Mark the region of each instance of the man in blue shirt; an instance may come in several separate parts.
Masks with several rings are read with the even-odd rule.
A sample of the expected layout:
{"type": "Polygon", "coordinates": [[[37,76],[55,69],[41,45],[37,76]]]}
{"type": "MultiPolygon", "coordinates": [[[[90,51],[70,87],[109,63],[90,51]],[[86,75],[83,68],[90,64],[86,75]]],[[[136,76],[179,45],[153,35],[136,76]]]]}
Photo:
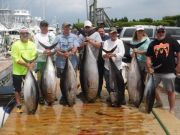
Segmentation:
{"type": "MultiPolygon", "coordinates": [[[[57,43],[58,41],[58,44],[56,48],[57,54],[56,61],[57,73],[57,77],[60,78],[61,78],[65,65],[66,59],[66,58],[70,57],[69,58],[75,70],[77,69],[78,60],[76,54],[77,48],[79,45],[77,38],[78,37],[70,32],[71,24],[70,24],[66,22],[62,24],[62,33],[58,35],[57,36],[54,41],[54,43],[57,43]],[[72,51],[69,51],[70,50],[72,51]]],[[[62,86],[60,86],[61,88],[62,96],[60,100],[60,104],[66,104],[67,102],[65,98],[65,93],[62,88],[62,86]]]]}

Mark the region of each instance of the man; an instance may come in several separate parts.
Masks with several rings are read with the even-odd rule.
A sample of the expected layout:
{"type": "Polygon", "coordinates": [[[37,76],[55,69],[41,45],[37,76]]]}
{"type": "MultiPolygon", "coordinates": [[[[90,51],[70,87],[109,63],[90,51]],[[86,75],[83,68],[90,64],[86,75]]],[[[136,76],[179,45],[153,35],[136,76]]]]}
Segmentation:
{"type": "MultiPolygon", "coordinates": [[[[98,58],[99,53],[99,49],[101,45],[101,43],[102,41],[100,36],[98,32],[95,32],[93,33],[89,36],[83,37],[85,36],[81,35],[79,37],[80,43],[80,47],[84,47],[84,45],[89,44],[94,55],[97,60],[98,58]]],[[[84,32],[88,34],[91,33],[92,29],[93,31],[92,23],[88,20],[87,19],[84,23],[84,32]]]]}
{"type": "Polygon", "coordinates": [[[110,38],[109,35],[106,34],[104,28],[105,27],[100,27],[99,26],[98,31],[101,37],[102,41],[105,41],[109,39],[110,38]]]}
{"type": "Polygon", "coordinates": [[[106,34],[104,28],[105,27],[100,27],[98,28],[98,32],[100,35],[102,40],[101,45],[101,47],[99,49],[98,64],[99,78],[99,86],[98,90],[97,97],[101,97],[101,93],[103,84],[103,80],[104,68],[104,61],[102,57],[102,50],[104,42],[105,41],[109,39],[110,38],[109,35],[106,34]]]}
{"type": "MultiPolygon", "coordinates": [[[[177,41],[171,38],[166,36],[166,31],[164,26],[158,26],[156,32],[156,39],[150,43],[150,44],[147,51],[147,59],[146,61],[147,69],[149,73],[153,73],[154,72],[155,87],[157,87],[162,80],[162,83],[164,88],[167,92],[169,103],[170,108],[169,111],[170,113],[174,113],[175,101],[175,70],[178,74],[180,71],[180,46],[177,41]],[[177,67],[175,64],[175,52],[177,55],[178,60],[177,63],[177,67]],[[157,67],[154,69],[153,71],[153,67],[157,67]]],[[[157,107],[162,107],[162,102],[159,95],[158,91],[156,89],[156,102],[154,106],[157,107]]]]}
{"type": "MultiPolygon", "coordinates": [[[[109,53],[105,53],[103,50],[102,54],[103,57],[105,62],[104,65],[104,76],[106,83],[107,90],[110,95],[111,90],[110,86],[109,73],[109,58],[113,58],[112,59],[114,62],[116,66],[119,70],[121,73],[122,67],[122,59],[124,55],[125,51],[123,41],[119,39],[118,40],[117,33],[118,35],[117,30],[115,27],[113,27],[110,29],[109,36],[110,34],[110,39],[106,40],[104,43],[103,49],[104,49],[108,51],[109,51],[115,47],[116,46],[118,47],[113,51],[115,52],[109,53]]],[[[125,102],[123,101],[124,103],[121,104],[125,104],[125,102]]]]}
{"type": "MultiPolygon", "coordinates": [[[[37,62],[37,76],[39,83],[40,81],[42,71],[45,66],[46,61],[46,57],[52,55],[54,53],[53,50],[46,49],[42,47],[39,43],[40,42],[46,45],[46,46],[50,46],[54,40],[55,39],[55,35],[53,33],[49,33],[48,30],[48,22],[44,20],[40,22],[40,33],[37,33],[35,36],[35,42],[37,46],[38,57],[37,62]]],[[[44,100],[42,96],[41,91],[40,92],[40,99],[39,103],[42,104],[44,104],[44,100]]]]}
{"type": "MultiPolygon", "coordinates": [[[[101,46],[102,40],[99,33],[97,32],[93,32],[95,33],[91,32],[93,31],[92,23],[88,20],[87,19],[84,23],[84,32],[88,34],[87,35],[90,33],[92,33],[91,35],[85,37],[82,35],[79,36],[80,46],[80,48],[83,48],[85,44],[86,45],[90,45],[90,47],[97,61],[98,61],[98,59],[99,55],[99,49],[101,46]]],[[[103,78],[102,80],[99,76],[100,81],[99,79],[99,86],[97,96],[100,97],[100,91],[101,93],[103,78]]],[[[81,53],[83,53],[81,49],[80,51],[80,63],[81,65],[82,56],[83,54],[81,53]]],[[[100,67],[99,63],[99,61],[98,64],[98,71],[99,69],[99,65],[100,67]]],[[[100,75],[100,72],[99,73],[100,75]]]]}
{"type": "Polygon", "coordinates": [[[26,63],[22,58],[22,56],[27,59],[29,60],[33,60],[31,59],[35,58],[36,52],[36,47],[34,43],[28,40],[29,33],[27,27],[26,29],[25,27],[21,29],[19,33],[20,33],[20,40],[17,41],[13,43],[12,48],[13,67],[13,84],[15,91],[15,96],[17,107],[17,112],[21,113],[23,112],[21,108],[22,107],[20,99],[21,95],[21,91],[22,81],[25,76],[27,73],[28,69],[31,70],[33,70],[34,65],[34,61],[33,63],[26,63]]]}
{"type": "MultiPolygon", "coordinates": [[[[56,37],[54,43],[58,43],[57,47],[56,48],[57,54],[56,61],[57,73],[57,77],[61,79],[62,74],[65,66],[66,58],[69,58],[72,63],[73,66],[76,71],[77,67],[78,61],[76,54],[77,48],[79,45],[79,43],[77,39],[77,36],[71,33],[70,32],[71,28],[71,24],[66,22],[64,22],[62,26],[62,33],[56,37]]],[[[60,104],[66,105],[67,103],[65,96],[65,91],[63,90],[61,85],[60,84],[62,96],[60,100],[60,104]]]]}

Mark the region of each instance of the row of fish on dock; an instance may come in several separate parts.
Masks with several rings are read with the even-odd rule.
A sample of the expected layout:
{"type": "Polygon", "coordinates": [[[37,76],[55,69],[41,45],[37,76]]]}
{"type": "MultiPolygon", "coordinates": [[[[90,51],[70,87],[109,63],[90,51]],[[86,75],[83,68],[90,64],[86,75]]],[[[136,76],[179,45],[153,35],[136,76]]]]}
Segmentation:
{"type": "MultiPolygon", "coordinates": [[[[41,91],[43,97],[48,105],[52,105],[54,103],[56,96],[56,71],[50,56],[47,56],[46,64],[43,72],[41,77],[40,86],[38,84],[31,70],[29,70],[25,78],[23,89],[24,89],[24,103],[28,114],[33,114],[37,111],[39,96],[39,91],[41,91]]],[[[129,98],[129,103],[133,104],[135,107],[139,107],[141,103],[145,108],[145,112],[151,113],[152,108],[154,103],[155,95],[155,89],[154,84],[153,75],[149,75],[144,86],[144,83],[136,55],[134,55],[132,59],[128,70],[127,77],[127,87],[129,98]]],[[[81,88],[84,98],[88,102],[95,102],[97,95],[99,84],[99,78],[97,61],[89,45],[85,45],[82,60],[80,66],[80,80],[81,88]]],[[[109,62],[109,76],[111,92],[109,93],[110,97],[111,105],[119,106],[125,103],[125,89],[126,83],[124,78],[121,73],[116,66],[112,59],[110,57],[109,62]]],[[[76,73],[70,60],[66,57],[66,62],[61,81],[62,86],[61,87],[65,92],[65,97],[67,101],[69,106],[74,106],[76,99],[76,92],[78,88],[77,79],[76,73]]],[[[107,50],[101,50],[106,53],[113,52],[116,48],[116,47],[109,51],[107,50]]],[[[49,49],[54,48],[57,44],[57,43],[48,48],[49,49]]],[[[47,48],[48,47],[40,43],[43,47],[47,48]]],[[[28,61],[24,58],[22,58],[28,62],[32,62],[33,61],[28,61]]]]}

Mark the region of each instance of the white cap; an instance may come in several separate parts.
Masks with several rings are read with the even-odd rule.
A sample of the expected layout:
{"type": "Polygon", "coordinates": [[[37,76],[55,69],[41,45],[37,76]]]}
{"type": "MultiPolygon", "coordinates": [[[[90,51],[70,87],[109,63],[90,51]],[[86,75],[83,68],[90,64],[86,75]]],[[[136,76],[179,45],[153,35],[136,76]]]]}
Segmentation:
{"type": "Polygon", "coordinates": [[[29,33],[29,32],[28,28],[24,27],[22,27],[19,31],[19,33],[29,33]]]}
{"type": "Polygon", "coordinates": [[[84,27],[88,26],[91,27],[92,27],[92,25],[91,21],[87,20],[84,22],[84,27]]]}
{"type": "Polygon", "coordinates": [[[136,31],[143,30],[144,30],[144,27],[140,25],[136,27],[136,31]]]}

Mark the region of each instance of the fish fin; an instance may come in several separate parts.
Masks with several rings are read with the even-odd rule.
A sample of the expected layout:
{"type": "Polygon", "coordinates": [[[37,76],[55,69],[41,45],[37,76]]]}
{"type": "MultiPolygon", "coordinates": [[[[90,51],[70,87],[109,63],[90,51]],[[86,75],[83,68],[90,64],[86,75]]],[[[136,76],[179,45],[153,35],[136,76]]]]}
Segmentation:
{"type": "Polygon", "coordinates": [[[41,42],[39,41],[38,41],[41,46],[46,49],[50,49],[50,50],[54,48],[58,43],[58,42],[54,44],[50,45],[52,46],[47,46],[41,42]]]}
{"type": "Polygon", "coordinates": [[[101,49],[106,53],[113,53],[117,47],[117,44],[116,46],[109,51],[108,51],[104,49],[101,49]]]}

